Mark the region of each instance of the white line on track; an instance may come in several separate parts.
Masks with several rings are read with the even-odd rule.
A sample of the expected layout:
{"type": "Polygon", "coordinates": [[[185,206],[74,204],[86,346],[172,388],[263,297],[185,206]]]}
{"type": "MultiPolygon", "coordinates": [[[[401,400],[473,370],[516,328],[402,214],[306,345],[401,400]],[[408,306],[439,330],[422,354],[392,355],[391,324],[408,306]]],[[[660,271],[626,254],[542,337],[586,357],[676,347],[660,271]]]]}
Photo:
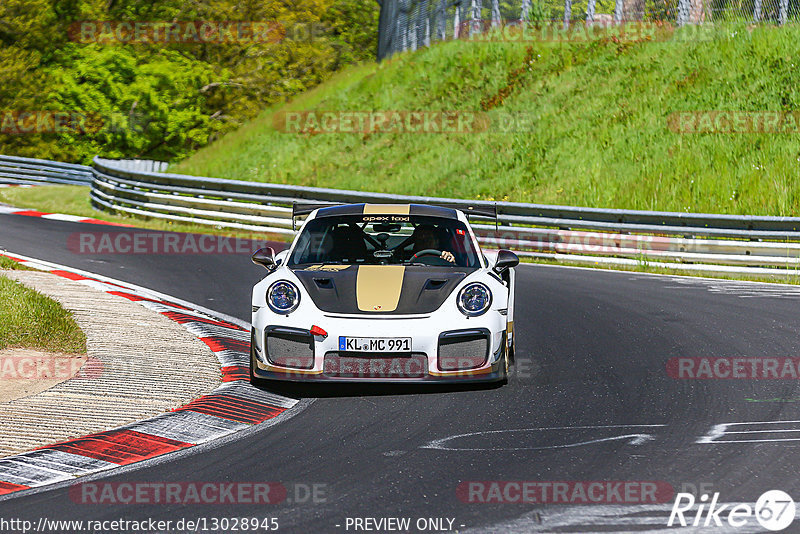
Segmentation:
{"type": "MultiPolygon", "coordinates": [[[[524,514],[516,518],[491,525],[484,525],[461,531],[465,534],[505,534],[511,532],[557,532],[589,534],[596,533],[608,534],[625,533],[650,534],[655,533],[706,534],[713,532],[735,532],[739,534],[748,534],[766,531],[758,522],[751,518],[745,525],[734,529],[724,522],[722,527],[700,525],[692,526],[693,517],[687,517],[687,527],[676,525],[672,527],[667,526],[672,504],[608,505],[559,505],[537,506],[535,510],[524,514]]],[[[728,504],[728,511],[738,503],[729,503],[719,502],[720,506],[728,504]]],[[[744,503],[754,507],[755,503],[744,503]]]]}
{"type": "Polygon", "coordinates": [[[621,435],[600,437],[593,439],[583,439],[577,442],[538,446],[508,447],[493,445],[479,448],[471,447],[463,447],[456,445],[448,445],[449,442],[464,438],[479,436],[483,438],[491,435],[517,433],[541,433],[570,431],[595,430],[603,431],[620,429],[625,430],[660,428],[667,425],[662,424],[642,425],[633,424],[629,425],[601,425],[562,427],[550,427],[515,429],[491,430],[459,434],[433,440],[419,448],[455,451],[486,451],[509,450],[544,450],[575,447],[617,440],[627,440],[628,445],[640,445],[655,438],[651,435],[643,433],[626,433],[621,435]]]}

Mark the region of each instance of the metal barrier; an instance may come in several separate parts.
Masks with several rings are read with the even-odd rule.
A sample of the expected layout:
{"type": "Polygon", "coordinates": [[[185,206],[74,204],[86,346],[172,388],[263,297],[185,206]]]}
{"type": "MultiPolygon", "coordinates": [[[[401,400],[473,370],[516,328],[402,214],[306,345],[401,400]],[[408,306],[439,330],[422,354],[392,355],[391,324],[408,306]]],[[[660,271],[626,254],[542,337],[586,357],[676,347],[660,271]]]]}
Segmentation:
{"type": "Polygon", "coordinates": [[[471,205],[497,206],[498,227],[477,216],[472,224],[484,246],[513,249],[522,256],[544,257],[588,263],[614,263],[615,259],[627,258],[617,263],[626,264],[633,260],[642,264],[663,265],[676,263],[690,265],[696,270],[720,271],[709,264],[726,266],[724,272],[757,272],[761,274],[798,275],[800,265],[800,217],[745,216],[604,209],[397,195],[251,182],[132,170],[120,167],[113,161],[95,158],[91,197],[93,205],[100,209],[150,217],[259,232],[293,234],[291,203],[296,200],[337,203],[443,203],[466,206],[471,205]]]}
{"type": "Polygon", "coordinates": [[[90,185],[93,177],[91,167],[80,165],[56,162],[47,160],[10,156],[0,156],[0,183],[18,185],[38,185],[44,183],[79,185],[90,185]]]}
{"type": "Polygon", "coordinates": [[[143,160],[110,160],[95,158],[93,167],[11,156],[0,156],[0,183],[26,185],[49,183],[91,185],[91,202],[98,209],[156,218],[250,231],[294,235],[291,204],[295,200],[337,203],[443,203],[467,206],[497,206],[498,226],[476,216],[472,224],[483,246],[511,249],[524,256],[590,264],[627,265],[632,263],[682,267],[686,269],[730,273],[741,272],[765,275],[800,275],[800,217],[744,216],[620,210],[398,195],[229,180],[154,172],[165,169],[166,163],[143,160]]]}
{"type": "MultiPolygon", "coordinates": [[[[15,185],[41,185],[46,184],[91,185],[94,177],[92,167],[84,165],[65,163],[48,160],[11,156],[0,155],[0,184],[15,185]]],[[[98,157],[98,161],[106,161],[111,163],[116,167],[135,171],[162,172],[166,170],[168,163],[159,161],[134,159],[130,160],[103,160],[98,157]]]]}
{"type": "Polygon", "coordinates": [[[165,172],[169,165],[167,162],[152,160],[133,159],[115,160],[108,160],[98,157],[96,161],[104,161],[111,164],[117,168],[135,171],[156,172],[160,173],[165,172]]]}

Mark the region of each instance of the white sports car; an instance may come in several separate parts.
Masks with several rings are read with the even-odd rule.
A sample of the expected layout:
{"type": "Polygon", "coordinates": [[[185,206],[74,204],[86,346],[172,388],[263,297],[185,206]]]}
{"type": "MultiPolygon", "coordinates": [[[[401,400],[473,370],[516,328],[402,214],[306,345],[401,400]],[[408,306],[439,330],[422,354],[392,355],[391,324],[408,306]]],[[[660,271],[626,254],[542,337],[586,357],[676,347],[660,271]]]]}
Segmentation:
{"type": "Polygon", "coordinates": [[[515,254],[503,249],[489,259],[482,253],[466,215],[460,210],[428,205],[353,204],[318,208],[310,212],[291,247],[275,256],[272,248],[260,249],[251,258],[270,272],[252,290],[251,382],[258,384],[265,380],[302,381],[460,382],[471,381],[507,381],[509,365],[513,358],[514,267],[520,262],[515,254]]]}

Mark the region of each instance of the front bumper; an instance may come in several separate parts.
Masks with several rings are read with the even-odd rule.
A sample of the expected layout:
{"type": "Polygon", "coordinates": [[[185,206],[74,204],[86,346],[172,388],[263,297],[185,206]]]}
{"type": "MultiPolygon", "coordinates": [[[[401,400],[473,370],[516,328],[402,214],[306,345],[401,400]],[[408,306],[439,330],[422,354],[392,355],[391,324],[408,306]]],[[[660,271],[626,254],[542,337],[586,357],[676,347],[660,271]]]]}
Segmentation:
{"type": "Polygon", "coordinates": [[[388,319],[323,316],[317,318],[313,324],[298,325],[296,320],[265,313],[264,318],[273,324],[263,324],[254,316],[254,338],[256,342],[251,351],[252,375],[258,379],[298,382],[382,382],[405,383],[465,383],[502,381],[507,377],[506,360],[507,343],[505,315],[491,310],[483,316],[462,321],[454,328],[436,327],[431,317],[393,318],[388,319]],[[339,336],[385,338],[412,337],[412,353],[361,353],[340,351],[339,336]],[[297,341],[307,340],[309,356],[279,363],[267,353],[268,337],[278,332],[292,332],[298,332],[297,341]],[[477,358],[473,353],[459,359],[459,345],[449,345],[446,350],[442,346],[461,336],[471,335],[473,340],[478,338],[477,331],[486,337],[486,357],[477,358]],[[312,336],[309,331],[314,324],[327,332],[327,336],[312,336]]]}

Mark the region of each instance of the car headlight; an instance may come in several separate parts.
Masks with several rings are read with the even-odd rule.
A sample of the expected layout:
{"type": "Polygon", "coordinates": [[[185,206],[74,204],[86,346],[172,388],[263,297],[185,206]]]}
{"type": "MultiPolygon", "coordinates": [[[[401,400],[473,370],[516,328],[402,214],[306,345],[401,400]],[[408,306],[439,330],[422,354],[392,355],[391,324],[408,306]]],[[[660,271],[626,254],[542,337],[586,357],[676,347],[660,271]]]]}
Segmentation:
{"type": "Polygon", "coordinates": [[[288,314],[295,310],[299,304],[300,300],[300,293],[297,287],[293,283],[286,281],[277,281],[270,286],[267,292],[267,302],[271,310],[276,313],[283,314],[288,314]]]}
{"type": "Polygon", "coordinates": [[[461,312],[468,317],[481,315],[487,311],[491,305],[492,299],[491,292],[483,283],[471,283],[462,288],[458,295],[457,302],[458,307],[461,312]]]}

